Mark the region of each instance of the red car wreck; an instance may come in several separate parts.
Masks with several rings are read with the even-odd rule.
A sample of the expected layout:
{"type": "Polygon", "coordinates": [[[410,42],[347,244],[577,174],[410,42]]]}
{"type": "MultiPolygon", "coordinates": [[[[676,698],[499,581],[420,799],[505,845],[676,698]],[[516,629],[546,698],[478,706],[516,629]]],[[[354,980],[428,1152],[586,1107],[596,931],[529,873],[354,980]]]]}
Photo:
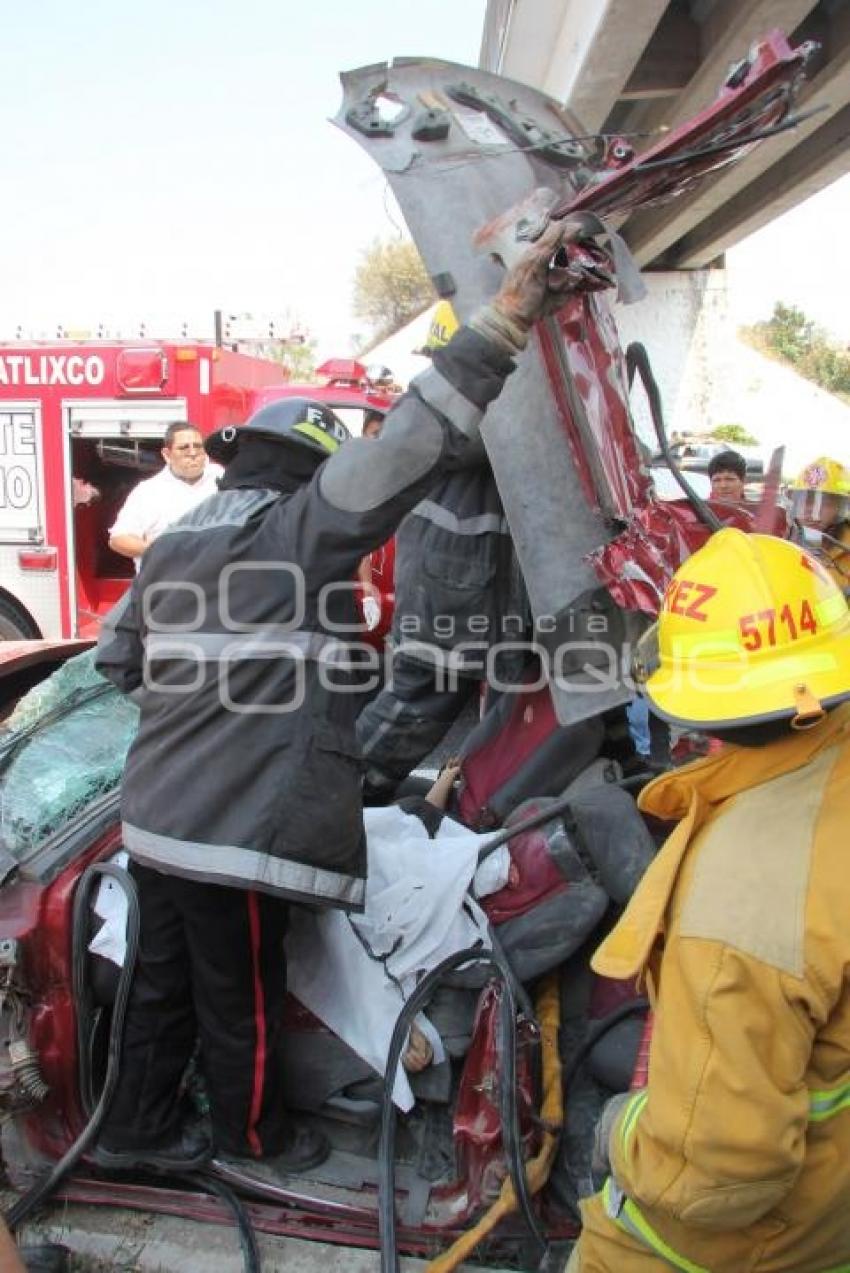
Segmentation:
{"type": "MultiPolygon", "coordinates": [[[[0,736],[0,1105],[4,1170],[20,1196],[6,1216],[13,1227],[46,1197],[124,1206],[230,1225],[235,1207],[249,1266],[258,1268],[248,1229],[383,1250],[384,1269],[398,1268],[396,1250],[435,1258],[434,1269],[451,1269],[474,1250],[484,1263],[560,1268],[578,1231],[578,1200],[593,1188],[590,1155],[593,1124],[605,1100],[642,1073],[647,1003],[638,993],[590,974],[589,953],[623,908],[652,856],[660,827],[645,825],[632,797],[651,775],[634,757],[622,714],[635,689],[627,677],[628,651],[657,611],[673,571],[722,523],[748,530],[772,524],[773,513],[707,505],[683,489],[682,500],[657,501],[632,428],[628,384],[638,374],[660,419],[660,405],[644,350],[622,351],[604,292],[638,299],[641,280],[614,228],[623,210],[676,197],[793,123],[794,97],[808,54],[773,33],[731,72],[713,105],[638,157],[623,140],[576,138],[556,103],[528,87],[462,66],[410,59],[345,73],[339,123],[385,170],[431,276],[462,321],[492,291],[501,271],[553,219],[577,218],[583,233],[556,264],[571,273],[573,294],[558,315],[541,321],[506,390],[488,413],[484,436],[530,601],[538,659],[517,692],[496,700],[464,743],[461,783],[448,798],[461,832],[475,833],[467,885],[488,940],[454,948],[408,993],[382,1046],[386,1075],[322,1016],[296,976],[286,1011],[291,1088],[302,1113],[329,1136],[334,1153],[314,1172],[261,1186],[223,1163],[187,1179],[104,1173],[89,1154],[120,1063],[121,1023],[133,961],[134,901],[122,863],[118,787],[137,709],[95,673],[91,652],[76,656],[22,697],[0,736]],[[433,1033],[432,1064],[402,1074],[409,1096],[398,1098],[397,1064],[420,1011],[433,1033]],[[503,876],[480,888],[478,872],[500,859],[503,876]],[[569,636],[572,661],[553,657],[569,636]]],[[[185,1075],[186,1090],[202,1113],[205,1097],[202,1062],[185,1075]]]]}

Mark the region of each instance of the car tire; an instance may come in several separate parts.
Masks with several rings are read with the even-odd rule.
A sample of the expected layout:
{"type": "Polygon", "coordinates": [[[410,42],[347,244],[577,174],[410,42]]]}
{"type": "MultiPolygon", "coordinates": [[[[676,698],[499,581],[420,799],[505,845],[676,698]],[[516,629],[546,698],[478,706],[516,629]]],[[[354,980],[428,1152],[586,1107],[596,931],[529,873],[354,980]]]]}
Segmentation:
{"type": "Polygon", "coordinates": [[[0,596],[0,640],[28,640],[40,638],[41,634],[32,620],[20,606],[8,597],[0,596]]]}

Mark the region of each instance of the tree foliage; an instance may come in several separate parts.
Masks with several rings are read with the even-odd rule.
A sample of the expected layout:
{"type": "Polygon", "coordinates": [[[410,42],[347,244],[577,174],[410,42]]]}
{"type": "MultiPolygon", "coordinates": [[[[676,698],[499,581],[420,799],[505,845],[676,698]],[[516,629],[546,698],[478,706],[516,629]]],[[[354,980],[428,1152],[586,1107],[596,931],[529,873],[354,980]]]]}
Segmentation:
{"type": "Polygon", "coordinates": [[[850,354],[828,338],[827,334],[811,320],[798,307],[777,302],[770,319],[743,330],[744,336],[760,350],[790,364],[802,375],[827,391],[844,396],[850,395],[850,354]]]}
{"type": "Polygon", "coordinates": [[[386,338],[424,310],[434,300],[434,292],[425,267],[414,244],[408,240],[375,240],[362,252],[354,276],[353,313],[369,326],[372,343],[386,338]]]}
{"type": "Polygon", "coordinates": [[[710,436],[714,440],[722,441],[734,445],[758,445],[758,440],[743,425],[731,423],[718,425],[713,429],[710,436]]]}
{"type": "Polygon", "coordinates": [[[278,346],[272,356],[275,360],[280,362],[286,370],[287,378],[295,382],[312,380],[316,366],[316,340],[306,335],[302,343],[287,343],[278,346]]]}

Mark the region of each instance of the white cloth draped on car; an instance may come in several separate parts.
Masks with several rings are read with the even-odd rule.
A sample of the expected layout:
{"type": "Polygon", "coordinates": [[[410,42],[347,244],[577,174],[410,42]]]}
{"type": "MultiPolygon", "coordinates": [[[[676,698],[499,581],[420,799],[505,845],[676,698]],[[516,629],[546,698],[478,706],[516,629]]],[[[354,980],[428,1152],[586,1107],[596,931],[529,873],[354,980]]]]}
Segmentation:
{"type": "MultiPolygon", "coordinates": [[[[295,997],[380,1074],[384,1072],[394,1025],[406,999],[424,975],[451,954],[471,946],[490,947],[486,917],[471,895],[471,888],[481,896],[505,884],[511,860],[504,846],[485,861],[476,880],[477,851],[490,837],[479,835],[446,818],[432,841],[419,818],[392,806],[365,810],[368,860],[364,914],[353,916],[337,910],[313,911],[293,907],[287,941],[288,987],[295,997]]],[[[393,1091],[394,1103],[404,1111],[413,1107],[414,1098],[404,1069],[399,1064],[393,1091]]],[[[420,1016],[416,1022],[435,1047],[435,1063],[443,1059],[442,1045],[429,1022],[420,1016]]]]}

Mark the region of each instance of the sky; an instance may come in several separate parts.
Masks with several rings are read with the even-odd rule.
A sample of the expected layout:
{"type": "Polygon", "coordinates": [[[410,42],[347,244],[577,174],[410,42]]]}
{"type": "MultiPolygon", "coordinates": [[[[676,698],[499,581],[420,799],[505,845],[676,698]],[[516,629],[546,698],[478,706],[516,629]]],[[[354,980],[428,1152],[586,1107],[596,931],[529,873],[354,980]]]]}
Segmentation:
{"type": "Polygon", "coordinates": [[[769,318],[776,300],[796,305],[845,345],[850,345],[850,253],[847,248],[847,228],[850,223],[850,174],[835,182],[742,241],[726,254],[731,319],[738,326],[769,318]]]}
{"type": "Polygon", "coordinates": [[[350,314],[352,278],[359,254],[372,238],[405,234],[379,169],[354,142],[328,122],[340,106],[339,72],[402,55],[427,55],[477,65],[485,0],[237,0],[77,0],[39,0],[16,7],[13,19],[4,23],[0,108],[0,133],[4,140],[4,196],[0,201],[0,337],[13,335],[17,324],[52,335],[58,322],[72,328],[146,319],[156,324],[202,323],[211,335],[213,310],[274,314],[292,311],[319,337],[319,354],[345,353],[356,323],[350,314]]]}
{"type": "MultiPolygon", "coordinates": [[[[477,64],[486,0],[297,0],[146,0],[143,6],[129,0],[40,0],[16,7],[13,20],[4,24],[3,74],[0,78],[0,134],[4,139],[4,196],[0,201],[0,338],[13,336],[17,326],[52,337],[58,323],[69,329],[119,326],[127,336],[144,320],[149,334],[174,335],[184,321],[195,334],[212,334],[212,311],[296,316],[317,340],[319,357],[347,353],[358,324],[350,312],[353,274],[360,254],[373,237],[404,236],[404,226],[379,170],[356,144],[327,121],[340,106],[339,71],[401,55],[426,55],[477,64]]],[[[733,315],[739,323],[769,316],[776,298],[796,303],[848,341],[847,301],[850,265],[840,247],[850,208],[849,177],[730,252],[733,315]],[[828,261],[819,244],[836,244],[828,261]]]]}

